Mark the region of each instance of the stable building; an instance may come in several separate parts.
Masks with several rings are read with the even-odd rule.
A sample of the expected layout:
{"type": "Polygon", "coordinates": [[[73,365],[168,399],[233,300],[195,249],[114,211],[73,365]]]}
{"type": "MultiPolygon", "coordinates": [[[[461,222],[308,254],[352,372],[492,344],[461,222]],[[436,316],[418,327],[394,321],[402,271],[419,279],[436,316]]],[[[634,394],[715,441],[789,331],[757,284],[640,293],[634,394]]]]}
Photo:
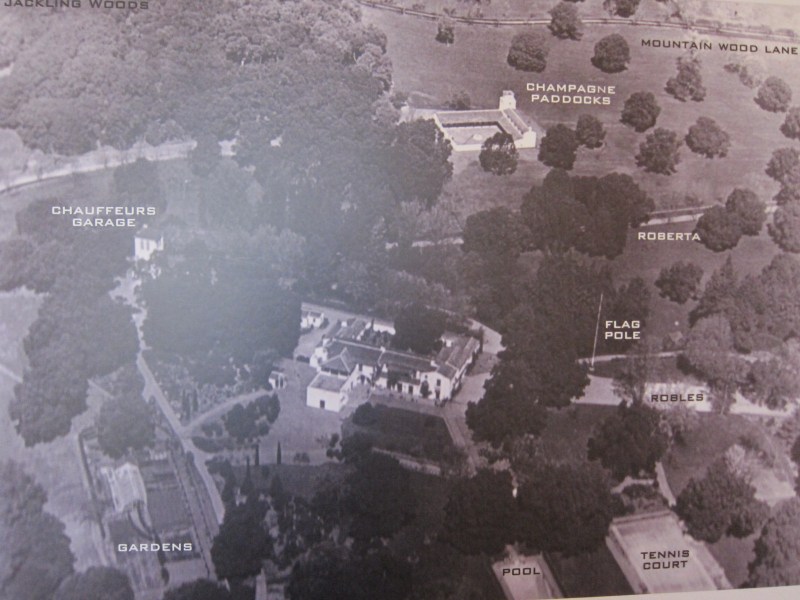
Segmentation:
{"type": "Polygon", "coordinates": [[[538,127],[528,123],[518,111],[514,91],[505,90],[500,97],[497,109],[438,111],[433,116],[433,120],[456,152],[469,151],[480,151],[484,142],[499,132],[510,134],[517,149],[536,148],[538,127]]]}

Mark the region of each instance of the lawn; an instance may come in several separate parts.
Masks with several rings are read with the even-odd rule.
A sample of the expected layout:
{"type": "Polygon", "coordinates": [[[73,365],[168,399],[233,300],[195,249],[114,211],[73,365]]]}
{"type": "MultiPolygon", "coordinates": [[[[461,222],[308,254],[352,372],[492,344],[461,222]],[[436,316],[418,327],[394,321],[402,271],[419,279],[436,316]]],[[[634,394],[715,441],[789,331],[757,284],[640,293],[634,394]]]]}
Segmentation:
{"type": "MultiPolygon", "coordinates": [[[[686,444],[674,444],[662,461],[670,488],[676,497],[680,494],[692,478],[699,479],[703,477],[708,467],[719,458],[733,445],[739,443],[744,439],[756,440],[762,447],[768,448],[772,447],[772,443],[763,427],[756,421],[740,415],[721,415],[713,413],[701,413],[698,427],[686,434],[686,444]]],[[[782,457],[778,457],[778,463],[782,462],[782,457]]]]}
{"type": "Polygon", "coordinates": [[[596,426],[617,408],[613,406],[585,405],[575,405],[566,409],[549,411],[547,425],[540,438],[543,456],[556,457],[560,460],[575,464],[582,463],[587,460],[587,444],[596,426]]]}
{"type": "MultiPolygon", "coordinates": [[[[251,478],[256,489],[268,492],[274,478],[279,477],[284,490],[288,495],[301,497],[308,501],[312,499],[322,484],[341,484],[346,476],[351,471],[348,467],[341,463],[332,462],[320,465],[270,464],[257,467],[251,467],[251,478]]],[[[233,469],[238,482],[242,482],[245,477],[246,469],[245,465],[234,465],[233,469]]]]}
{"type": "Polygon", "coordinates": [[[343,424],[343,435],[347,437],[360,433],[368,436],[376,447],[392,452],[396,452],[413,457],[435,461],[445,460],[453,445],[452,440],[444,420],[440,417],[377,404],[370,410],[359,407],[358,411],[343,424]],[[363,417],[354,416],[360,413],[363,417]]]}
{"type": "Polygon", "coordinates": [[[611,553],[604,544],[593,552],[571,557],[566,557],[556,553],[547,555],[546,560],[566,597],[590,597],[612,595],[626,595],[634,593],[611,553]]]}
{"type": "Polygon", "coordinates": [[[746,580],[748,576],[748,564],[755,559],[754,543],[760,532],[741,539],[729,536],[725,536],[713,544],[707,544],[708,548],[725,572],[728,579],[734,588],[741,586],[746,580]]]}
{"type": "MultiPolygon", "coordinates": [[[[379,26],[387,35],[396,89],[411,93],[414,102],[440,107],[457,91],[466,89],[475,107],[494,107],[502,90],[511,88],[517,95],[519,108],[529,119],[545,127],[561,122],[573,125],[587,109],[572,105],[530,103],[524,88],[527,82],[601,84],[618,86],[610,106],[593,106],[591,112],[603,121],[608,132],[605,147],[597,151],[581,150],[574,172],[583,175],[600,175],[613,171],[631,173],[657,201],[668,202],[676,195],[693,194],[706,204],[725,197],[734,186],[749,186],[770,198],[778,189],[763,171],[774,149],[792,144],[778,130],[784,116],[762,111],[753,101],[753,92],[722,68],[732,57],[717,49],[701,53],[703,79],[709,94],[703,102],[681,103],[664,92],[665,81],[674,74],[674,62],[682,51],[640,47],[641,38],[689,39],[685,33],[641,27],[623,29],[590,25],[581,41],[551,39],[547,69],[541,74],[519,72],[508,66],[505,59],[512,36],[525,27],[457,26],[455,44],[448,46],[434,42],[435,24],[429,21],[372,9],[364,9],[365,21],[379,26]],[[726,159],[709,160],[693,154],[684,146],[677,174],[670,176],[644,174],[635,164],[634,157],[645,134],[638,134],[618,121],[624,101],[633,92],[646,90],[655,93],[662,110],[656,126],[671,128],[683,135],[699,116],[711,116],[731,135],[731,148],[726,159]],[[589,63],[595,42],[619,29],[631,44],[632,61],[628,70],[617,74],[604,74],[589,63]]],[[[523,152],[520,167],[514,175],[500,178],[481,172],[474,155],[457,158],[457,176],[448,188],[471,212],[476,205],[485,208],[500,202],[518,205],[521,192],[538,183],[546,169],[535,159],[536,151],[523,152]],[[503,194],[497,191],[502,180],[503,194]]],[[[791,57],[770,57],[769,67],[783,76],[795,89],[800,89],[800,76],[791,57]]]]}
{"type": "MultiPolygon", "coordinates": [[[[760,272],[779,251],[764,230],[758,237],[743,237],[736,248],[728,252],[719,253],[709,250],[697,242],[666,242],[640,241],[636,239],[636,231],[631,231],[623,254],[610,263],[615,282],[619,285],[633,277],[641,277],[649,284],[654,284],[661,270],[679,260],[693,262],[704,270],[704,278],[701,285],[705,285],[712,273],[724,263],[728,256],[732,257],[734,268],[739,278],[760,272]]],[[[655,287],[651,287],[652,292],[649,317],[647,327],[647,334],[658,339],[675,330],[688,331],[688,315],[696,302],[691,302],[681,305],[660,297],[655,287]]],[[[692,231],[695,224],[690,222],[645,228],[645,231],[692,231]]]]}
{"type": "MultiPolygon", "coordinates": [[[[650,376],[650,380],[661,382],[684,381],[687,379],[687,375],[680,370],[677,363],[677,357],[670,356],[666,357],[655,358],[652,363],[652,368],[650,376]]],[[[593,374],[599,377],[614,378],[625,363],[625,359],[613,359],[615,360],[597,362],[593,374]]]]}

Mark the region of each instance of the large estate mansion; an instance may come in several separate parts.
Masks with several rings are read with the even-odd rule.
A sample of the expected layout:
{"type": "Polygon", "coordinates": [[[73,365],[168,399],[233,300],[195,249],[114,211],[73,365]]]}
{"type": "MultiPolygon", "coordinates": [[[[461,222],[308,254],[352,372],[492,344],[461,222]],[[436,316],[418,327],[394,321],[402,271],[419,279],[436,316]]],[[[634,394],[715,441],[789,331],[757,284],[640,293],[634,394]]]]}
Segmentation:
{"type": "Polygon", "coordinates": [[[358,385],[372,386],[395,391],[414,398],[430,398],[439,403],[449,400],[460,388],[465,374],[479,354],[480,342],[471,336],[444,333],[440,350],[434,355],[426,356],[389,348],[389,343],[394,332],[390,326],[353,318],[335,324],[331,331],[326,334],[310,358],[310,364],[317,370],[317,374],[308,386],[306,392],[306,402],[308,406],[339,412],[347,403],[350,392],[358,385]]]}

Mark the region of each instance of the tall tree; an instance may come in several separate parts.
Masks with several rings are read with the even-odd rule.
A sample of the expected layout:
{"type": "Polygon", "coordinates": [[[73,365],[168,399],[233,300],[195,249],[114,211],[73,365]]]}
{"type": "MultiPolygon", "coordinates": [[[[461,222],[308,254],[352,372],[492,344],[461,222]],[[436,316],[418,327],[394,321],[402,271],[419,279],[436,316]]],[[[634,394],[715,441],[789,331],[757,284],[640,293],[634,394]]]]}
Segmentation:
{"type": "Polygon", "coordinates": [[[237,582],[258,574],[262,567],[262,561],[270,557],[272,550],[272,544],[263,521],[267,508],[259,501],[249,499],[245,504],[228,506],[218,534],[214,539],[211,554],[217,578],[237,582]]]}
{"type": "Polygon", "coordinates": [[[150,408],[140,394],[134,395],[118,396],[108,400],[103,404],[96,420],[96,425],[99,445],[106,454],[113,458],[120,458],[129,450],[139,450],[153,445],[155,441],[155,422],[150,408]]]}
{"type": "Polygon", "coordinates": [[[512,481],[509,473],[486,470],[481,470],[472,478],[457,480],[450,489],[446,506],[442,538],[464,554],[484,554],[493,555],[501,553],[507,544],[513,542],[517,530],[518,516],[512,492],[512,481]],[[487,510],[486,506],[492,506],[491,510],[487,510]]]}
{"type": "Polygon", "coordinates": [[[118,569],[110,567],[91,567],[85,571],[74,574],[62,582],[55,594],[54,600],[85,600],[89,598],[96,600],[134,600],[134,593],[127,575],[118,569]]]}
{"type": "Polygon", "coordinates": [[[420,119],[400,123],[393,132],[394,137],[389,147],[387,159],[387,171],[395,202],[418,200],[430,207],[434,204],[441,194],[443,186],[452,178],[453,166],[449,159],[452,148],[450,143],[432,120],[420,119]],[[414,176],[408,177],[411,172],[414,176]]]}
{"type": "Polygon", "coordinates": [[[726,210],[734,214],[738,219],[743,235],[757,236],[760,232],[766,219],[766,206],[753,191],[746,188],[736,188],[731,192],[726,201],[726,210]]]}
{"type": "Polygon", "coordinates": [[[679,149],[682,144],[678,137],[676,132],[661,128],[657,128],[653,133],[649,134],[639,147],[639,152],[636,156],[636,163],[647,171],[667,175],[675,174],[680,158],[679,149]]]}
{"type": "Polygon", "coordinates": [[[626,124],[634,128],[636,132],[641,133],[654,126],[661,110],[656,101],[654,94],[650,92],[634,92],[625,102],[621,116],[621,121],[626,124]]]}
{"type": "Polygon", "coordinates": [[[792,89],[785,81],[777,77],[771,76],[764,80],[758,90],[755,101],[762,109],[772,112],[784,112],[789,108],[792,97],[792,89]]]}
{"type": "Polygon", "coordinates": [[[588,456],[590,460],[599,460],[603,466],[609,469],[618,480],[628,475],[638,477],[642,472],[653,473],[656,463],[667,449],[667,438],[660,424],[661,417],[658,411],[642,403],[627,404],[623,401],[614,413],[603,421],[588,442],[588,456]]]}
{"type": "Polygon", "coordinates": [[[655,284],[660,291],[661,296],[669,299],[679,304],[683,304],[692,299],[696,299],[703,273],[703,269],[691,262],[679,261],[668,267],[662,269],[655,284]]]}
{"type": "Polygon", "coordinates": [[[582,36],[582,29],[583,25],[578,13],[577,8],[573,2],[562,1],[549,11],[551,18],[551,22],[549,26],[550,31],[557,37],[565,39],[579,40],[582,36]]]}
{"type": "Polygon", "coordinates": [[[343,494],[344,507],[352,518],[348,532],[356,541],[367,542],[380,538],[387,538],[392,536],[411,520],[417,510],[416,501],[409,486],[409,474],[395,458],[382,454],[370,453],[357,462],[355,471],[346,478],[343,494]]]}
{"type": "Polygon", "coordinates": [[[688,147],[694,152],[709,158],[726,157],[730,144],[730,137],[713,119],[706,117],[699,117],[696,123],[690,127],[687,135],[685,139],[688,147]]]}
{"type": "Polygon", "coordinates": [[[578,119],[576,126],[576,137],[579,143],[590,149],[595,149],[601,147],[605,138],[606,133],[601,121],[591,114],[582,114],[578,119]]]}
{"type": "Polygon", "coordinates": [[[549,50],[545,37],[537,31],[521,32],[513,37],[508,53],[507,60],[508,64],[518,70],[529,72],[542,72],[546,66],[546,62],[549,50]]]}
{"type": "Polygon", "coordinates": [[[755,545],[755,559],[749,566],[748,586],[763,587],[800,584],[800,563],[796,560],[800,552],[800,499],[793,498],[783,502],[776,507],[773,514],[766,523],[755,545]]]}
{"type": "Polygon", "coordinates": [[[647,400],[646,395],[647,384],[653,375],[655,365],[657,349],[655,342],[645,339],[634,345],[629,351],[613,381],[614,392],[625,401],[634,404],[641,404],[647,400]]]}
{"type": "Polygon", "coordinates": [[[576,158],[576,154],[579,144],[574,131],[565,125],[558,124],[549,128],[541,141],[538,157],[541,162],[548,166],[567,170],[572,169],[576,158]]]}
{"type": "Polygon", "coordinates": [[[781,132],[787,137],[793,139],[800,139],[800,107],[793,107],[788,110],[785,120],[781,127],[781,132]]]}
{"type": "Polygon", "coordinates": [[[736,355],[734,347],[734,339],[729,320],[722,315],[714,315],[697,321],[688,334],[684,355],[691,365],[705,377],[712,389],[712,400],[716,409],[720,412],[727,412],[734,399],[734,394],[746,371],[743,367],[743,360],[736,355]]]}
{"type": "Polygon", "coordinates": [[[702,83],[702,78],[700,70],[700,60],[694,57],[690,58],[680,57],[677,60],[677,75],[668,80],[666,86],[666,91],[680,101],[692,100],[693,101],[701,101],[705,98],[706,90],[702,83]]]}
{"type": "Polygon", "coordinates": [[[483,170],[498,175],[508,175],[515,172],[518,164],[518,152],[512,136],[505,132],[498,132],[484,141],[479,156],[479,162],[483,170]]]}
{"type": "Polygon", "coordinates": [[[0,597],[17,600],[51,600],[61,582],[72,574],[75,558],[70,550],[70,541],[64,532],[64,524],[51,514],[42,510],[48,498],[43,489],[16,462],[0,462],[0,534],[3,540],[4,551],[0,555],[0,597]]]}
{"type": "Polygon", "coordinates": [[[599,69],[607,73],[616,73],[625,70],[630,60],[630,49],[625,38],[618,34],[612,34],[603,38],[596,43],[594,49],[594,54],[591,60],[592,64],[599,69]]]}
{"type": "Polygon", "coordinates": [[[723,265],[713,273],[708,281],[698,304],[690,314],[690,320],[693,325],[699,319],[720,313],[727,314],[734,308],[736,295],[739,283],[733,267],[732,259],[729,255],[723,265]]]}
{"type": "Polygon", "coordinates": [[[165,594],[163,600],[233,600],[229,591],[223,584],[209,580],[204,579],[200,579],[187,583],[185,583],[176,588],[168,590],[165,594]]]}
{"type": "Polygon", "coordinates": [[[370,600],[377,598],[388,600],[405,600],[410,592],[411,578],[411,569],[407,563],[393,556],[384,549],[365,556],[352,555],[343,548],[330,545],[319,545],[294,566],[286,589],[289,600],[370,600]]]}
{"type": "Polygon", "coordinates": [[[800,253],[800,201],[791,201],[777,208],[773,216],[773,221],[769,224],[768,229],[770,235],[773,240],[780,248],[786,252],[800,253]]]}
{"type": "Polygon", "coordinates": [[[733,249],[739,242],[742,235],[741,221],[735,213],[721,206],[714,206],[704,212],[696,224],[695,231],[699,236],[702,243],[711,250],[718,252],[733,249]]]}
{"type": "Polygon", "coordinates": [[[423,305],[415,303],[404,307],[394,319],[395,333],[392,339],[392,345],[396,348],[403,350],[410,350],[418,354],[427,355],[439,349],[441,336],[444,334],[447,322],[447,315],[440,311],[428,308],[423,305]]]}
{"type": "Polygon", "coordinates": [[[576,467],[565,465],[542,465],[534,470],[520,487],[518,497],[521,517],[518,534],[529,548],[550,552],[561,552],[567,555],[574,555],[593,551],[602,545],[615,510],[615,503],[609,491],[609,484],[604,473],[597,465],[586,464],[576,467]]]}
{"type": "Polygon", "coordinates": [[[758,530],[768,514],[768,506],[755,498],[755,488],[740,475],[731,470],[724,458],[709,466],[704,478],[699,480],[692,479],[678,497],[676,511],[687,524],[691,535],[698,539],[712,543],[716,542],[724,535],[732,535],[736,537],[745,537],[758,530]]]}

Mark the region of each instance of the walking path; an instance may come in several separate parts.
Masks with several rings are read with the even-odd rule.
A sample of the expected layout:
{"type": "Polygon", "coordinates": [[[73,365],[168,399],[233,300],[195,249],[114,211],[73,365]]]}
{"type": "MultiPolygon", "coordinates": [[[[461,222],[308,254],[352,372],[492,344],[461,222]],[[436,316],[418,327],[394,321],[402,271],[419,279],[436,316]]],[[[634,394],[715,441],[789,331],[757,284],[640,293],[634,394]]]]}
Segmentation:
{"type": "Polygon", "coordinates": [[[221,523],[224,516],[225,508],[218,489],[205,463],[213,456],[196,447],[191,437],[191,423],[185,426],[181,423],[152,372],[143,355],[143,351],[146,347],[142,331],[142,326],[146,317],[146,310],[137,304],[135,291],[137,284],[134,275],[130,274],[126,278],[121,279],[113,295],[121,299],[134,308],[134,322],[136,326],[139,343],[139,350],[136,361],[137,367],[145,382],[143,398],[154,398],[161,411],[175,436],[179,441],[185,453],[192,452],[196,469],[208,494],[217,522],[221,523]]]}

